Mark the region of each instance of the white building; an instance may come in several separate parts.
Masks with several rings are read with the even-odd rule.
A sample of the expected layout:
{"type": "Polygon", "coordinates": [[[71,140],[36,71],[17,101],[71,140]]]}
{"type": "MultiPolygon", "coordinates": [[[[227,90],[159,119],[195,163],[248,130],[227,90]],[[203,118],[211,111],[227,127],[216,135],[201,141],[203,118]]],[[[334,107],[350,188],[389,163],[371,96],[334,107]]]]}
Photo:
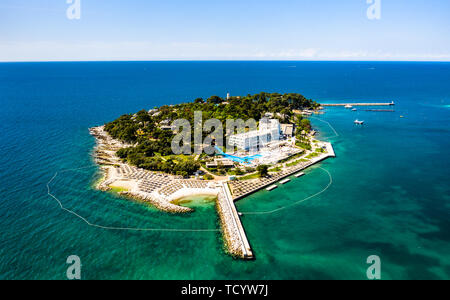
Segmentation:
{"type": "Polygon", "coordinates": [[[292,124],[281,124],[281,134],[289,138],[293,137],[295,134],[295,126],[292,124]]]}
{"type": "Polygon", "coordinates": [[[269,143],[280,140],[280,125],[277,119],[265,119],[260,120],[259,130],[249,132],[235,135],[232,135],[229,140],[229,144],[232,146],[235,146],[242,150],[248,151],[253,150],[257,150],[265,146],[269,143]]]}
{"type": "Polygon", "coordinates": [[[270,131],[274,140],[279,140],[280,130],[280,125],[278,120],[276,119],[272,119],[264,118],[260,120],[259,129],[260,132],[270,131]]]}

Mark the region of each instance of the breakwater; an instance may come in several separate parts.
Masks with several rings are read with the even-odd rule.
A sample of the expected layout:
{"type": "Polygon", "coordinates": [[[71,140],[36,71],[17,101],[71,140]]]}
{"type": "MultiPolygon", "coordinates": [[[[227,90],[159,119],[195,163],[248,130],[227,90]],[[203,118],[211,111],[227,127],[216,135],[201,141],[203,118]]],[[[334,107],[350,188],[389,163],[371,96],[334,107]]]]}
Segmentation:
{"type": "Polygon", "coordinates": [[[353,106],[395,106],[395,102],[393,101],[389,103],[378,103],[374,102],[370,103],[324,103],[320,105],[324,107],[328,107],[353,106]]]}

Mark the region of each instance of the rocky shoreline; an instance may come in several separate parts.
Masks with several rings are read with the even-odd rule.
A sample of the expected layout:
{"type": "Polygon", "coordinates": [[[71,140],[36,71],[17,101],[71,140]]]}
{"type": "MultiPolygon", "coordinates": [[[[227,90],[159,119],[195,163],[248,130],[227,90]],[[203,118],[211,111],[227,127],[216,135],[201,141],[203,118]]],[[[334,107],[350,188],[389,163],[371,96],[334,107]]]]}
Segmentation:
{"type": "Polygon", "coordinates": [[[175,200],[192,195],[212,195],[217,196],[216,207],[220,220],[223,235],[227,252],[235,258],[248,259],[253,259],[254,257],[239,216],[235,206],[234,201],[257,191],[264,187],[307,167],[319,162],[328,157],[335,157],[334,151],[330,143],[317,142],[317,147],[327,149],[315,157],[291,167],[284,166],[285,170],[272,177],[245,182],[241,181],[230,181],[228,186],[227,180],[217,181],[207,181],[191,179],[185,179],[172,175],[139,169],[123,162],[115,154],[121,148],[130,147],[134,145],[125,144],[114,139],[104,130],[104,126],[90,128],[91,135],[95,137],[97,142],[94,153],[95,160],[105,175],[96,187],[100,190],[108,191],[114,188],[121,189],[120,194],[152,205],[162,211],[176,214],[193,212],[193,209],[174,204],[175,200]],[[234,191],[234,195],[230,192],[229,184],[234,191]],[[235,192],[243,188],[245,192],[235,192]]]}
{"type": "Polygon", "coordinates": [[[108,133],[104,130],[104,126],[96,127],[90,129],[90,134],[96,138],[97,144],[95,148],[94,155],[95,161],[100,167],[104,175],[101,181],[98,183],[96,188],[103,191],[109,191],[113,188],[118,188],[125,189],[118,194],[146,203],[150,204],[162,211],[176,214],[193,212],[193,209],[173,204],[174,200],[187,196],[205,194],[217,196],[216,207],[219,217],[226,248],[228,253],[236,258],[248,259],[243,250],[243,242],[239,230],[233,215],[233,211],[227,203],[226,197],[222,183],[182,179],[178,177],[139,169],[122,162],[116,155],[117,150],[126,147],[131,147],[132,145],[125,144],[110,137],[108,133]],[[157,186],[154,190],[145,190],[150,186],[152,187],[157,186]]]}
{"type": "Polygon", "coordinates": [[[118,168],[126,166],[134,171],[135,168],[123,163],[116,155],[116,153],[119,149],[132,146],[133,145],[126,144],[111,138],[108,133],[104,130],[104,126],[90,128],[90,134],[96,138],[97,144],[95,148],[94,155],[95,162],[99,165],[103,173],[103,179],[97,184],[96,188],[103,191],[110,191],[113,187],[125,189],[118,194],[126,196],[152,205],[162,211],[170,213],[188,213],[193,211],[192,209],[176,205],[165,199],[157,199],[154,195],[141,191],[138,186],[138,180],[123,175],[118,173],[118,168]]]}

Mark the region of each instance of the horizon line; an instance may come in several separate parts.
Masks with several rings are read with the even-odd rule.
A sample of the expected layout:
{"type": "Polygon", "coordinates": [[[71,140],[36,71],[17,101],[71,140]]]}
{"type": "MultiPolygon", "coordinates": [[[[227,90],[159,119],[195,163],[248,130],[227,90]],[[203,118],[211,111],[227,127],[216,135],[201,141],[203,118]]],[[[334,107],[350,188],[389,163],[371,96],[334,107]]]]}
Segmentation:
{"type": "Polygon", "coordinates": [[[0,63],[59,63],[94,62],[368,62],[375,63],[373,62],[411,63],[450,63],[450,60],[358,60],[354,59],[342,60],[325,59],[321,60],[299,60],[291,59],[293,60],[281,59],[277,60],[255,59],[238,59],[234,60],[230,59],[164,59],[142,60],[129,60],[123,59],[125,60],[32,60],[4,61],[0,60],[0,63]]]}

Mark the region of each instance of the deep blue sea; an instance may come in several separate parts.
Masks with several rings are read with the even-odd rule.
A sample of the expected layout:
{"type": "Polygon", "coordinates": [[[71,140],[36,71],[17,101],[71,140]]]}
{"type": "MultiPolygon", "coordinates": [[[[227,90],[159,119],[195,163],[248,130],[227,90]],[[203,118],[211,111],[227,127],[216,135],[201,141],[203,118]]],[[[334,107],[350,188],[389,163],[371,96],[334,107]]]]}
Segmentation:
{"type": "Polygon", "coordinates": [[[367,257],[378,254],[382,263],[382,279],[450,279],[450,63],[317,62],[88,62],[82,63],[3,63],[0,68],[0,279],[66,279],[67,256],[77,255],[82,259],[82,279],[366,279],[367,257]],[[262,92],[296,92],[320,102],[396,101],[395,112],[367,112],[361,107],[356,113],[342,108],[327,108],[326,114],[311,120],[321,138],[333,142],[337,156],[307,171],[306,175],[270,193],[264,191],[237,202],[239,211],[264,211],[292,204],[315,194],[329,184],[328,170],[332,177],[331,187],[318,196],[270,215],[244,215],[242,220],[257,259],[249,262],[234,260],[224,253],[221,235],[217,232],[201,233],[110,231],[89,226],[82,220],[61,209],[56,201],[47,194],[47,183],[58,173],[50,185],[51,192],[67,207],[93,223],[106,226],[145,228],[220,228],[213,204],[198,204],[195,213],[185,216],[168,215],[147,206],[91,188],[100,175],[91,157],[95,143],[87,128],[113,120],[123,114],[162,105],[190,101],[198,97],[252,94],[262,92]],[[364,126],[354,126],[353,121],[357,118],[366,122],[364,126]],[[325,122],[329,122],[339,135],[334,132],[325,122]]]}

